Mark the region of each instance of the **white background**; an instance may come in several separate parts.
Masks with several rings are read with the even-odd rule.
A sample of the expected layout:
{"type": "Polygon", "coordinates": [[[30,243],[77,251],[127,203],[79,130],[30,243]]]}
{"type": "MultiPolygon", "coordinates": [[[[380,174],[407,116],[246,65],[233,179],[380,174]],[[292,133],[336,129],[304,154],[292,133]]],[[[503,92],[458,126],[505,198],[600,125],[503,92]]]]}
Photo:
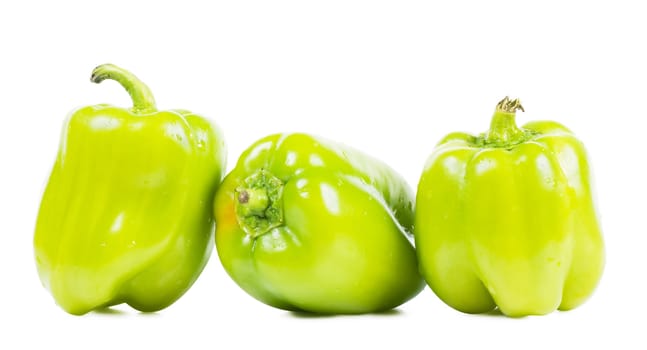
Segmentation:
{"type": "Polygon", "coordinates": [[[0,102],[1,114],[0,225],[0,349],[34,347],[71,349],[199,346],[203,348],[360,348],[403,347],[554,348],[622,345],[644,349],[647,284],[645,140],[647,88],[646,15],[642,2],[500,1],[226,1],[208,2],[62,1],[3,1],[0,5],[0,102]],[[607,266],[598,290],[588,302],[574,311],[520,319],[462,314],[444,305],[429,289],[391,314],[358,316],[308,317],[272,309],[248,297],[226,275],[215,254],[194,287],[173,306],[156,314],[140,314],[128,308],[76,317],[63,312],[39,283],[33,258],[32,235],[40,197],[56,153],[63,119],[75,107],[103,102],[129,107],[128,95],[114,82],[92,85],[88,78],[93,67],[109,61],[132,71],[152,88],[160,109],[185,108],[211,117],[226,131],[230,170],[243,149],[267,133],[304,130],[349,144],[386,161],[401,172],[415,189],[423,164],[438,140],[450,131],[484,132],[496,102],[506,95],[521,98],[527,112],[518,115],[519,123],[539,119],[558,120],[572,129],[587,146],[594,169],[598,204],[606,241],[607,266]]]}

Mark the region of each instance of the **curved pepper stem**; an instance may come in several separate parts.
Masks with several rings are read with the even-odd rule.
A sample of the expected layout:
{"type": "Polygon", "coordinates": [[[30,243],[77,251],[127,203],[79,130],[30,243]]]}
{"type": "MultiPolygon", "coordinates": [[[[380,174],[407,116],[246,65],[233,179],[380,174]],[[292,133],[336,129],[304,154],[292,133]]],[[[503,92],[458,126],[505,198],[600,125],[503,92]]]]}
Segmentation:
{"type": "Polygon", "coordinates": [[[277,227],[283,224],[283,212],[281,204],[281,199],[283,187],[283,182],[266,170],[261,169],[245,179],[243,185],[236,189],[235,207],[236,217],[241,228],[248,234],[255,238],[268,232],[273,228],[277,227]]]}
{"type": "Polygon", "coordinates": [[[507,96],[497,104],[490,126],[490,130],[486,134],[486,143],[501,146],[505,146],[515,144],[524,137],[524,132],[517,126],[515,121],[516,111],[519,110],[524,111],[519,99],[510,100],[507,96]]]}
{"type": "Polygon", "coordinates": [[[132,111],[138,114],[142,114],[151,113],[156,111],[156,105],[155,100],[148,86],[141,81],[133,74],[126,70],[111,64],[105,64],[98,66],[92,71],[91,80],[94,83],[101,83],[103,80],[108,79],[115,80],[125,88],[129,94],[133,102],[132,111]]]}

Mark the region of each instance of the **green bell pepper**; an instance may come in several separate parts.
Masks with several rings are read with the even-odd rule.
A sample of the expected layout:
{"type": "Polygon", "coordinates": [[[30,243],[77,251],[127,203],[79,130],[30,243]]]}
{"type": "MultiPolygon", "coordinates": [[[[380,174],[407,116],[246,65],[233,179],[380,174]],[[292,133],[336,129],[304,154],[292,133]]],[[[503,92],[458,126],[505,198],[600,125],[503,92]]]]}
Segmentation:
{"type": "Polygon", "coordinates": [[[518,129],[515,123],[515,111],[523,109],[518,100],[510,100],[506,97],[497,106],[488,132],[477,136],[454,132],[443,139],[428,159],[418,186],[415,222],[415,239],[422,273],[433,291],[449,306],[466,313],[483,313],[498,308],[504,315],[519,316],[549,313],[557,309],[568,310],[577,307],[592,293],[601,276],[604,263],[603,242],[591,192],[589,169],[583,144],[564,126],[552,121],[531,122],[518,129]]]}
{"type": "Polygon", "coordinates": [[[381,162],[357,151],[327,140],[303,134],[277,134],[260,139],[242,154],[236,166],[225,178],[215,197],[216,245],[220,261],[230,276],[242,289],[260,301],[277,308],[329,314],[335,313],[352,314],[381,311],[396,307],[418,294],[425,284],[419,273],[411,234],[413,222],[413,193],[401,176],[381,162]]]}
{"type": "Polygon", "coordinates": [[[40,279],[59,305],[68,313],[80,315],[95,309],[125,303],[140,311],[156,311],[169,306],[187,291],[202,271],[212,251],[214,227],[211,203],[225,168],[225,146],[221,132],[215,124],[200,116],[184,110],[157,111],[154,99],[148,87],[127,71],[109,64],[96,67],[90,81],[98,83],[106,79],[116,80],[128,91],[135,105],[128,110],[108,105],[82,107],[71,114],[65,124],[57,157],[42,198],[34,235],[35,258],[40,279]]]}

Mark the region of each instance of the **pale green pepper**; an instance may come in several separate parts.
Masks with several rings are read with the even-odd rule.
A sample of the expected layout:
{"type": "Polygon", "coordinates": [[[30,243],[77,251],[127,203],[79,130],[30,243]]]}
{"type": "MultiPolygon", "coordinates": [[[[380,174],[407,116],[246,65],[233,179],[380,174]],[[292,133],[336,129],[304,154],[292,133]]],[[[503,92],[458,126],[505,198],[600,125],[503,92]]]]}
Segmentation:
{"type": "Polygon", "coordinates": [[[590,171],[583,144],[564,126],[552,121],[531,122],[518,129],[515,123],[515,111],[522,108],[519,101],[506,98],[498,104],[488,132],[477,136],[460,133],[450,134],[441,141],[428,160],[418,186],[415,222],[415,238],[422,273],[433,291],[452,308],[469,313],[482,313],[498,308],[506,315],[517,316],[548,313],[557,309],[568,310],[577,307],[590,296],[602,274],[604,263],[603,242],[591,192],[590,171]]]}
{"type": "Polygon", "coordinates": [[[216,195],[214,209],[217,223],[216,244],[221,263],[233,280],[244,290],[259,301],[281,309],[331,314],[353,314],[383,311],[399,306],[419,293],[425,284],[420,275],[412,239],[414,196],[405,180],[386,164],[355,149],[318,137],[297,133],[270,135],[258,141],[242,153],[236,166],[226,177],[216,195]]]}
{"type": "Polygon", "coordinates": [[[71,314],[84,314],[91,310],[122,303],[126,303],[141,311],[155,311],[165,308],[186,292],[200,274],[212,251],[214,224],[211,213],[211,200],[221,180],[225,167],[225,147],[222,135],[217,126],[205,118],[184,110],[157,111],[154,99],[147,86],[130,73],[113,65],[102,65],[93,70],[92,81],[98,83],[106,79],[114,79],[126,88],[135,104],[129,110],[101,104],[80,108],[69,117],[65,125],[57,158],[43,196],[37,221],[34,240],[35,255],[40,279],[62,308],[71,314]]]}

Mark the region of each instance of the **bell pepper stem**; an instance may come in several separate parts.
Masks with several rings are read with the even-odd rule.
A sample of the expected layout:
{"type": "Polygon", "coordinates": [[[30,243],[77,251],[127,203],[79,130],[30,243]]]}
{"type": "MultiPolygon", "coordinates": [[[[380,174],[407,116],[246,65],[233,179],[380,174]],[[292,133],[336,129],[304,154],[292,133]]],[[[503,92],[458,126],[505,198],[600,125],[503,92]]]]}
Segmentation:
{"type": "Polygon", "coordinates": [[[282,197],[283,184],[281,180],[277,178],[269,172],[265,170],[259,170],[246,178],[243,185],[236,189],[235,208],[236,216],[241,229],[254,238],[258,237],[283,224],[282,197]]]}
{"type": "Polygon", "coordinates": [[[251,188],[247,189],[242,189],[238,192],[237,199],[242,212],[246,215],[262,215],[269,206],[269,199],[267,193],[264,189],[258,189],[251,188]]]}
{"type": "Polygon", "coordinates": [[[142,114],[151,113],[156,111],[156,105],[155,100],[148,86],[138,79],[135,75],[124,69],[112,64],[104,64],[99,66],[98,66],[92,71],[91,80],[94,83],[100,83],[106,79],[114,80],[124,87],[132,99],[133,103],[132,111],[138,114],[142,114]]]}
{"type": "Polygon", "coordinates": [[[524,134],[523,130],[518,127],[515,121],[516,111],[519,110],[524,111],[519,99],[510,100],[507,96],[497,104],[494,114],[492,118],[489,131],[486,134],[486,140],[488,144],[503,146],[509,145],[517,143],[518,139],[523,138],[524,134]]]}

